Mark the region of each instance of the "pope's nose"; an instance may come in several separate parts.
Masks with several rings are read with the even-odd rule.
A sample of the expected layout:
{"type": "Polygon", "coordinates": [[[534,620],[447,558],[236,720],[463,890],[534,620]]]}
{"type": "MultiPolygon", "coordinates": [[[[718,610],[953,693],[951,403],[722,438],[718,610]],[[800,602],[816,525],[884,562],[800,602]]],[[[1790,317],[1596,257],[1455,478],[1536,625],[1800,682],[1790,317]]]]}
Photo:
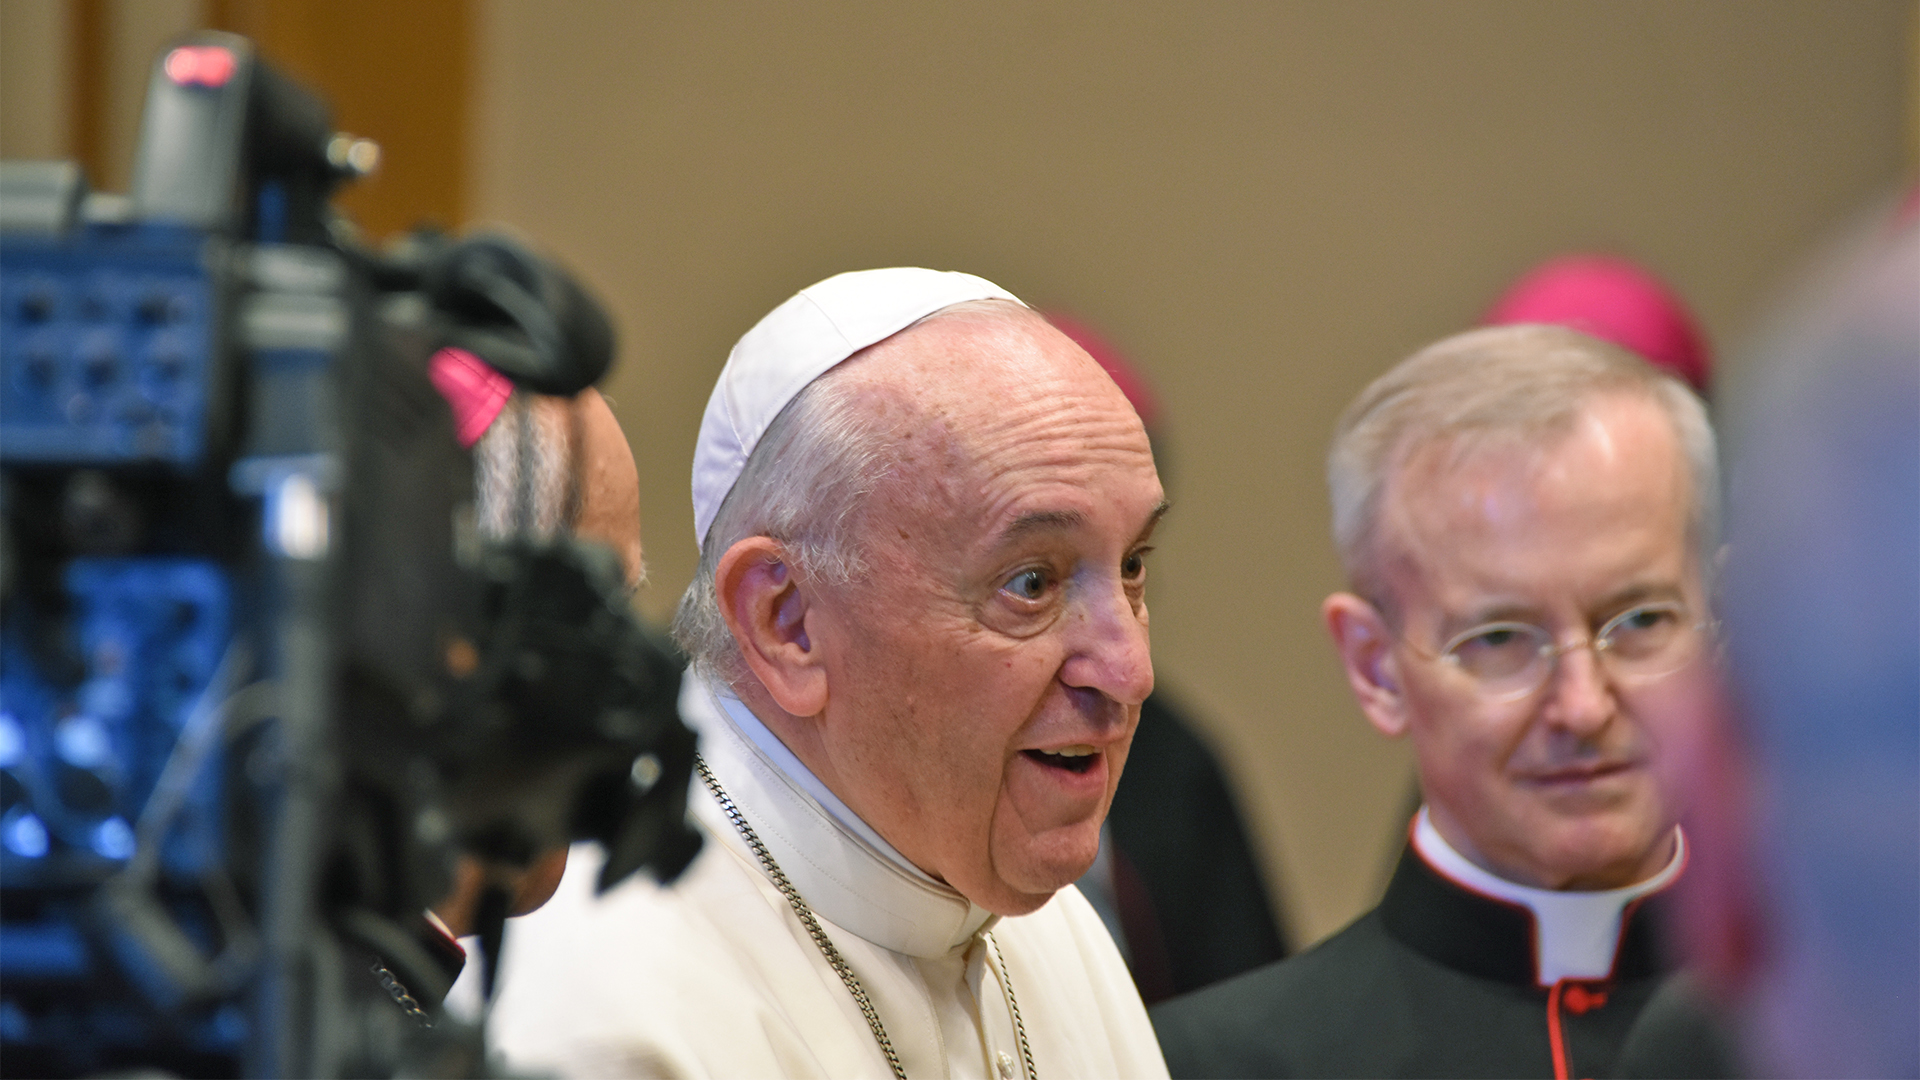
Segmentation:
{"type": "Polygon", "coordinates": [[[1124,586],[1116,585],[1074,606],[1067,629],[1069,654],[1060,674],[1063,682],[1072,687],[1094,690],[1125,707],[1141,704],[1152,691],[1154,684],[1145,605],[1128,595],[1124,586]]]}

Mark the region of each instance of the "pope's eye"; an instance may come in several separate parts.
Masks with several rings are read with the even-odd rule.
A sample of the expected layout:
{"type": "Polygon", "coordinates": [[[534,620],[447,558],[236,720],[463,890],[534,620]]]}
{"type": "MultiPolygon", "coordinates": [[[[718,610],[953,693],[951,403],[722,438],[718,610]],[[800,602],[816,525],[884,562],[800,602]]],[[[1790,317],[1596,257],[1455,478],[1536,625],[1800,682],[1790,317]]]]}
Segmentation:
{"type": "Polygon", "coordinates": [[[1129,553],[1123,560],[1121,566],[1122,576],[1128,580],[1136,580],[1142,577],[1145,571],[1145,557],[1150,549],[1142,549],[1129,553]]]}
{"type": "Polygon", "coordinates": [[[1031,601],[1041,599],[1045,595],[1049,583],[1046,573],[1039,569],[1027,569],[1016,574],[1003,586],[1003,590],[1021,599],[1031,601]]]}

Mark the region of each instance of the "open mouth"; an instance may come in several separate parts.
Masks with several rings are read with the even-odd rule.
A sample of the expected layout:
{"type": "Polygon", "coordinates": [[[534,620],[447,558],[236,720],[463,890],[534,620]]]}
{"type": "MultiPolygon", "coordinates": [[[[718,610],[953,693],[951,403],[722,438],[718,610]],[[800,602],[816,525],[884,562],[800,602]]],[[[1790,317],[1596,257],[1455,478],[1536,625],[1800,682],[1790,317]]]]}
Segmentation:
{"type": "Polygon", "coordinates": [[[1081,745],[1064,747],[1056,753],[1033,749],[1022,751],[1028,758],[1040,764],[1078,774],[1083,773],[1090,769],[1098,759],[1098,751],[1090,746],[1081,745]]]}

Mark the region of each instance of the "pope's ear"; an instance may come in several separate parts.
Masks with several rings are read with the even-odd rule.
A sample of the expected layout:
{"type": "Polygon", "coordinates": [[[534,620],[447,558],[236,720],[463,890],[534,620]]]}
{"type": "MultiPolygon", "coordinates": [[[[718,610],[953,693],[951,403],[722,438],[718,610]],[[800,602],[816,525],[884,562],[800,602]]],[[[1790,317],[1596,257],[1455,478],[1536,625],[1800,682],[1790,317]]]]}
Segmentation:
{"type": "Polygon", "coordinates": [[[827,688],[826,670],[807,626],[813,610],[809,593],[798,581],[783,545],[770,537],[754,536],[738,541],[722,555],[716,568],[715,586],[719,608],[747,666],[782,710],[796,717],[814,716],[825,708],[827,688]]]}
{"type": "Polygon", "coordinates": [[[1391,630],[1379,609],[1365,599],[1350,593],[1337,593],[1324,600],[1321,614],[1340,656],[1348,682],[1369,722],[1382,734],[1394,739],[1407,731],[1408,715],[1391,630]]]}

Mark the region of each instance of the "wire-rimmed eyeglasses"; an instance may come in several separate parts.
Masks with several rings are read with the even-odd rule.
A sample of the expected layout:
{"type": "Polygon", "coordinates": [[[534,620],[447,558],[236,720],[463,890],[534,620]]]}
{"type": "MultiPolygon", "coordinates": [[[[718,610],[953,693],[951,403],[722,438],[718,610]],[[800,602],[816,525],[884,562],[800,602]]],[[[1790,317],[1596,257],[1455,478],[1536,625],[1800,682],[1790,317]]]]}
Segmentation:
{"type": "Polygon", "coordinates": [[[1478,625],[1451,637],[1436,656],[1406,642],[1417,653],[1457,668],[1474,681],[1480,696],[1493,701],[1511,701],[1536,693],[1551,680],[1562,654],[1589,647],[1610,678],[1627,687],[1655,681],[1683,669],[1697,657],[1710,628],[1677,600],[1639,604],[1612,617],[1591,636],[1560,643],[1543,627],[1519,621],[1499,621],[1478,625]]]}

